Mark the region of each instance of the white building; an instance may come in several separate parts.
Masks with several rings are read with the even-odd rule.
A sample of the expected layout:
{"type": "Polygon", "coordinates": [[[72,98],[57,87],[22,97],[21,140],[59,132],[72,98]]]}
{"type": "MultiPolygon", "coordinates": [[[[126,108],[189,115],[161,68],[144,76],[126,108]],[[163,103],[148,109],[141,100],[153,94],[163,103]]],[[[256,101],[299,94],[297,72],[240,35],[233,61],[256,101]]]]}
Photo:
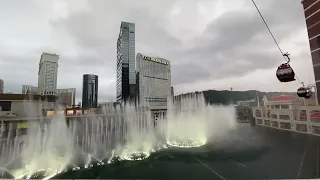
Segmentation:
{"type": "Polygon", "coordinates": [[[29,85],[22,85],[22,94],[38,94],[38,87],[33,86],[29,85]]]}
{"type": "MultiPolygon", "coordinates": [[[[55,94],[55,96],[58,96],[58,103],[62,105],[70,106],[75,105],[76,88],[68,88],[64,89],[56,89],[55,94]]],[[[22,85],[22,94],[25,94],[34,95],[38,94],[38,87],[33,86],[29,85],[22,85]]]]}
{"type": "Polygon", "coordinates": [[[59,55],[55,54],[46,53],[42,53],[41,58],[39,63],[38,80],[38,93],[41,95],[54,95],[56,91],[57,87],[57,83],[58,65],[59,55]]]}
{"type": "Polygon", "coordinates": [[[316,135],[320,136],[320,106],[316,106],[315,99],[305,100],[292,96],[279,96],[269,100],[264,96],[264,105],[260,107],[252,107],[254,117],[257,125],[264,126],[272,128],[309,134],[316,135]]]}
{"type": "Polygon", "coordinates": [[[250,100],[238,101],[235,103],[240,106],[244,106],[251,107],[255,104],[256,104],[256,100],[254,99],[250,100]]]}
{"type": "Polygon", "coordinates": [[[58,103],[61,104],[71,107],[72,105],[76,105],[75,104],[76,88],[70,88],[66,89],[57,89],[56,92],[56,96],[58,96],[58,103]]]}
{"type": "Polygon", "coordinates": [[[0,80],[0,93],[3,93],[4,89],[4,82],[1,78],[0,80]]]}
{"type": "Polygon", "coordinates": [[[43,109],[53,109],[55,106],[55,99],[53,96],[47,97],[42,97],[38,95],[13,94],[1,94],[0,97],[0,116],[10,116],[14,115],[24,117],[29,117],[41,115],[43,109]]]}
{"type": "Polygon", "coordinates": [[[169,97],[171,97],[171,70],[170,61],[162,58],[153,57],[149,57],[142,54],[138,53],[136,57],[136,63],[138,82],[138,101],[141,106],[147,106],[151,109],[167,109],[167,102],[169,97]]]}

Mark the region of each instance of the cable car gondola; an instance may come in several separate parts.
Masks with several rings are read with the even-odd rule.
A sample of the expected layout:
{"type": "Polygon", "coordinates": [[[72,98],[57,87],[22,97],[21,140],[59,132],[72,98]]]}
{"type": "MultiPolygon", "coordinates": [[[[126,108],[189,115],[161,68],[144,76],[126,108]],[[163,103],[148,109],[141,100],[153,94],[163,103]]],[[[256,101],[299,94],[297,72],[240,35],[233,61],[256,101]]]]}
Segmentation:
{"type": "Polygon", "coordinates": [[[299,89],[298,87],[297,94],[299,97],[306,97],[307,93],[308,93],[306,88],[304,87],[300,87],[299,89]]]}
{"type": "Polygon", "coordinates": [[[276,72],[276,75],[279,81],[282,82],[288,82],[295,81],[295,74],[293,70],[289,64],[290,60],[289,55],[288,53],[282,55],[285,56],[289,59],[288,60],[287,63],[281,64],[278,68],[276,72]]]}

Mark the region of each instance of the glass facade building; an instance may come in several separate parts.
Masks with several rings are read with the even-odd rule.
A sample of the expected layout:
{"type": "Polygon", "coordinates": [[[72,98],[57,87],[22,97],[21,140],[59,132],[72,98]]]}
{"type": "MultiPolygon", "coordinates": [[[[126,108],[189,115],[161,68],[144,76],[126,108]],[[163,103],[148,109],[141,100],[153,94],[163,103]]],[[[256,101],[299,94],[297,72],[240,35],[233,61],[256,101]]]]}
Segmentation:
{"type": "Polygon", "coordinates": [[[82,107],[85,108],[97,108],[98,104],[98,76],[96,75],[88,74],[84,74],[83,77],[83,81],[82,100],[82,107]]]}
{"type": "Polygon", "coordinates": [[[147,106],[151,109],[167,109],[167,104],[168,98],[171,98],[171,70],[170,61],[162,58],[153,57],[149,57],[142,54],[138,53],[136,58],[138,85],[139,92],[138,95],[138,101],[140,106],[147,106]]]}
{"type": "Polygon", "coordinates": [[[116,92],[116,96],[117,102],[122,102],[127,100],[132,99],[136,96],[136,84],[135,61],[135,24],[128,22],[121,22],[120,32],[118,37],[117,44],[117,77],[116,92]]]}

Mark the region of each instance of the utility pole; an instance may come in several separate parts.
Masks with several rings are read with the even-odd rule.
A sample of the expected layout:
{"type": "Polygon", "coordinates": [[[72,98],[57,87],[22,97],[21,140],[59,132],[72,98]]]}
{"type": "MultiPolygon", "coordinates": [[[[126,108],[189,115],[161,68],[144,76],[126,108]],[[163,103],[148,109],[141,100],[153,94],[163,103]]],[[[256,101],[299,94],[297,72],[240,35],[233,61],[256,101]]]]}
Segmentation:
{"type": "Polygon", "coordinates": [[[311,89],[314,88],[315,92],[314,91],[315,95],[316,105],[317,107],[319,103],[318,100],[317,89],[316,84],[313,84],[309,85],[310,90],[311,89]]]}

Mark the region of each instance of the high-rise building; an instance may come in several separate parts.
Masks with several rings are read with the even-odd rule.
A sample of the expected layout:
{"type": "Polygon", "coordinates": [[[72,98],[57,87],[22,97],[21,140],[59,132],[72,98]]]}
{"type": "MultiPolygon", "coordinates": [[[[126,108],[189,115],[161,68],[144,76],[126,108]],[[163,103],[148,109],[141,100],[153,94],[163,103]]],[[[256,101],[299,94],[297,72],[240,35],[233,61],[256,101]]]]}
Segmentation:
{"type": "Polygon", "coordinates": [[[1,78],[0,80],[0,93],[2,94],[4,90],[4,82],[1,78]]]}
{"type": "Polygon", "coordinates": [[[171,97],[171,70],[170,61],[162,58],[152,57],[146,56],[142,54],[138,53],[136,57],[137,72],[138,80],[138,87],[139,91],[138,96],[138,101],[140,106],[146,106],[151,109],[167,109],[167,102],[169,97],[171,97]]]}
{"type": "Polygon", "coordinates": [[[314,72],[317,91],[318,102],[319,101],[320,103],[320,1],[316,0],[302,0],[306,22],[307,29],[309,38],[309,41],[312,59],[314,72]]]}
{"type": "Polygon", "coordinates": [[[83,77],[83,81],[82,100],[82,107],[85,108],[97,108],[98,104],[98,77],[97,75],[89,74],[84,74],[83,77]]]}
{"type": "Polygon", "coordinates": [[[75,105],[75,101],[76,89],[74,88],[69,88],[67,89],[57,89],[56,92],[56,96],[58,96],[58,103],[61,105],[72,107],[70,106],[75,105]]]}
{"type": "Polygon", "coordinates": [[[175,87],[171,86],[171,94],[173,100],[174,94],[174,88],[175,87]]]}
{"type": "Polygon", "coordinates": [[[22,85],[22,94],[27,94],[34,95],[38,94],[38,87],[33,86],[29,85],[22,85]]]}
{"type": "Polygon", "coordinates": [[[38,93],[41,95],[54,95],[56,91],[57,87],[57,83],[58,65],[59,55],[55,54],[45,53],[46,52],[42,53],[41,58],[39,63],[38,80],[38,93]]]}
{"type": "Polygon", "coordinates": [[[117,44],[117,77],[116,92],[116,96],[117,102],[121,102],[133,99],[136,95],[136,85],[135,62],[135,24],[128,22],[121,22],[120,32],[118,37],[117,44]]]}

